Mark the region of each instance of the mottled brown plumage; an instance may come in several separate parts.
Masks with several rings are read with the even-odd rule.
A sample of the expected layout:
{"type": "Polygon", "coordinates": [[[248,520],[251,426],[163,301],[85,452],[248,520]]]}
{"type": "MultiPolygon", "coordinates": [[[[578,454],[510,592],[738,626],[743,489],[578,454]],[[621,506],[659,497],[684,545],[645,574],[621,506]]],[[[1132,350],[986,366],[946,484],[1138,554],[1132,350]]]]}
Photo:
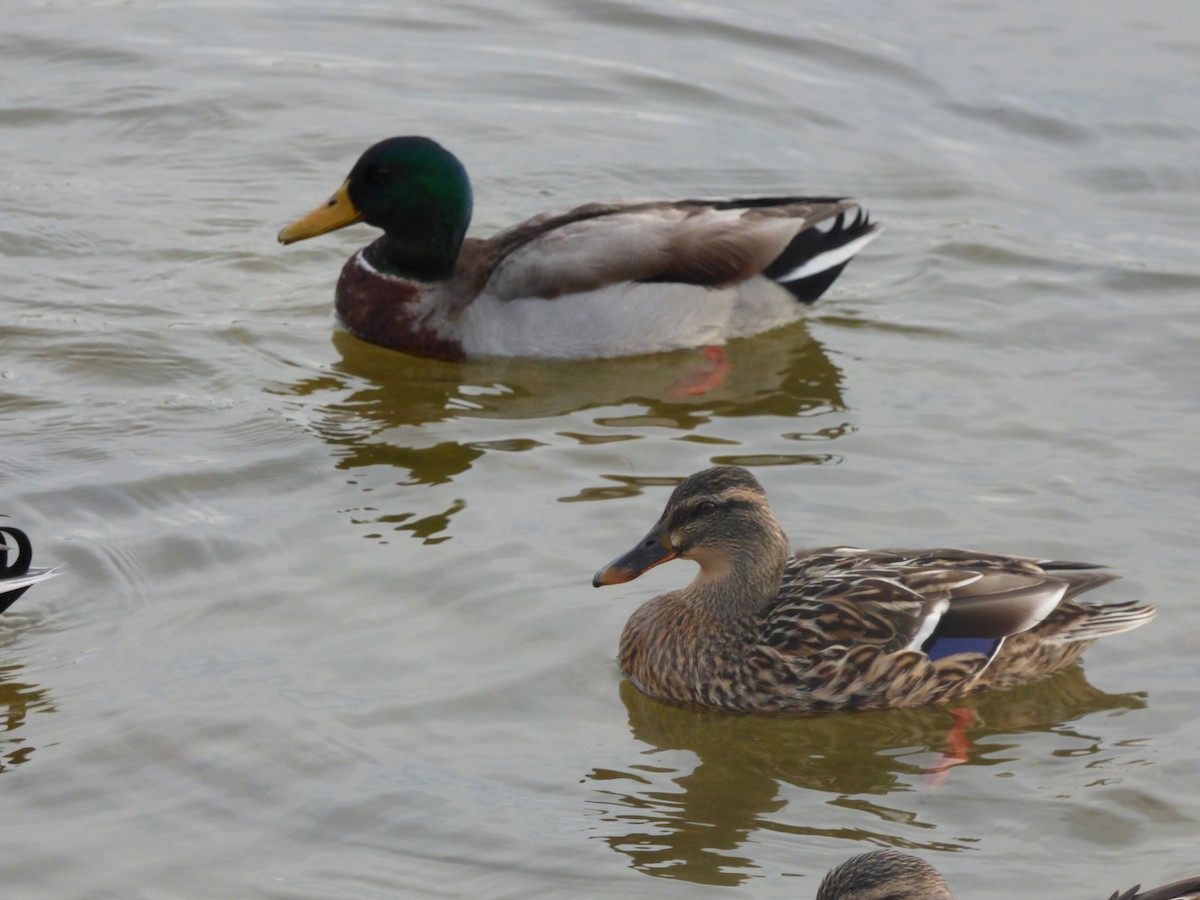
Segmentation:
{"type": "Polygon", "coordinates": [[[744,712],[769,712],[913,706],[956,699],[980,690],[1006,687],[1042,677],[1073,664],[1095,638],[1135,628],[1154,617],[1154,608],[1130,602],[1100,605],[1077,601],[1078,595],[1118,577],[1088,564],[1045,561],[956,550],[873,550],[828,548],[792,554],[787,537],[770,510],[760,484],[746,469],[721,465],[688,477],[676,488],[657,524],[634,549],[597,573],[595,586],[630,580],[655,565],[676,557],[695,560],[701,569],[689,587],[655,597],[632,614],[620,639],[620,666],[628,678],[649,696],[675,703],[744,712]]]}

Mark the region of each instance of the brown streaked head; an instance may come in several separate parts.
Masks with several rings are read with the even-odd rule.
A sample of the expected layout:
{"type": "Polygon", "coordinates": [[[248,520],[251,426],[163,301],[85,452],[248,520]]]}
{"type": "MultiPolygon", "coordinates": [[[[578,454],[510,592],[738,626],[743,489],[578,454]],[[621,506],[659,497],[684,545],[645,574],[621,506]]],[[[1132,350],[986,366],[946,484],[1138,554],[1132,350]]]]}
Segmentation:
{"type": "Polygon", "coordinates": [[[953,900],[945,881],[935,868],[919,858],[894,850],[879,850],[854,857],[831,870],[823,879],[818,889],[816,900],[953,900]]]}
{"type": "Polygon", "coordinates": [[[688,476],[675,488],[658,522],[635,547],[599,571],[593,579],[593,585],[598,587],[632,580],[651,568],[676,557],[692,559],[711,574],[721,574],[731,566],[730,557],[736,554],[750,559],[764,542],[781,538],[786,558],[786,539],[770,511],[762,487],[749,471],[736,466],[716,466],[688,476]]]}

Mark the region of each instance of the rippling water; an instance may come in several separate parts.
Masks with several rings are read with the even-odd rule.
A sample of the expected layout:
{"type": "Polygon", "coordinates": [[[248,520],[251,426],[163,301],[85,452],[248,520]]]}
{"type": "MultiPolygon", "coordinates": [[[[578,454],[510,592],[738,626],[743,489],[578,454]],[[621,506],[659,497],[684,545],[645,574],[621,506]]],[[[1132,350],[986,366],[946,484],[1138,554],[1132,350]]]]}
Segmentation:
{"type": "Polygon", "coordinates": [[[11,896],[705,896],[736,884],[757,897],[810,897],[826,868],[872,846],[917,848],[963,897],[1105,896],[1118,886],[1172,880],[1200,868],[1195,580],[1200,294],[1200,16],[1186,3],[658,4],[599,0],[527,6],[420,2],[399,6],[218,2],[10,4],[0,42],[6,190],[0,194],[0,428],[0,510],[34,536],[36,564],[63,564],[66,575],[29,591],[0,621],[0,788],[5,794],[3,883],[11,896]],[[978,698],[970,759],[932,785],[922,773],[942,755],[950,715],[944,708],[767,721],[701,715],[652,704],[621,682],[613,660],[620,627],[638,602],[687,579],[686,563],[662,568],[631,585],[594,593],[589,576],[648,528],[675,479],[715,461],[754,466],[796,543],[950,544],[1110,563],[1127,576],[1106,594],[1156,602],[1158,622],[1092,648],[1084,666],[1025,689],[978,698]],[[476,234],[585,200],[787,191],[857,195],[888,229],[801,324],[729,347],[733,373],[716,392],[683,400],[671,389],[698,361],[688,353],[614,362],[441,364],[381,351],[335,330],[330,310],[340,263],[370,236],[362,227],[288,250],[274,244],[277,228],[328,195],[367,143],[398,133],[429,133],[459,153],[476,180],[476,234]]]}

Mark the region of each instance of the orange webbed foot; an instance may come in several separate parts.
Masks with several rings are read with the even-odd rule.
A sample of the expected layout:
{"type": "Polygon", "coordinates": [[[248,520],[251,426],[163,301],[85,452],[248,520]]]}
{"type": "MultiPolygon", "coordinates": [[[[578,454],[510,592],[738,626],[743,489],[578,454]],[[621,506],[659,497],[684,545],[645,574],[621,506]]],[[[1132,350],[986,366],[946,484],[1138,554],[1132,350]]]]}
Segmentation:
{"type": "Polygon", "coordinates": [[[706,360],[703,364],[676,381],[672,387],[672,395],[676,397],[698,396],[718,387],[723,383],[726,376],[731,370],[731,366],[722,347],[708,346],[700,350],[706,360]]]}

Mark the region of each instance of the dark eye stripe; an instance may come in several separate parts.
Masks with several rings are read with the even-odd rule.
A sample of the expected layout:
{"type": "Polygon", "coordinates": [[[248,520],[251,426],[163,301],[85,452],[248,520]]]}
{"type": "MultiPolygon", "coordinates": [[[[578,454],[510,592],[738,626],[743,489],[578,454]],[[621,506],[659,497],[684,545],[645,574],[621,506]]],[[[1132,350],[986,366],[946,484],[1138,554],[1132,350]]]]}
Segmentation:
{"type": "Polygon", "coordinates": [[[753,508],[759,505],[750,501],[741,499],[729,499],[722,501],[703,501],[678,509],[672,517],[673,524],[678,525],[688,521],[716,511],[728,512],[753,508]],[[703,509],[704,503],[714,502],[716,506],[712,509],[703,509]]]}
{"type": "Polygon", "coordinates": [[[719,502],[718,505],[721,509],[726,510],[751,509],[760,505],[747,500],[741,499],[730,499],[719,502]]]}

